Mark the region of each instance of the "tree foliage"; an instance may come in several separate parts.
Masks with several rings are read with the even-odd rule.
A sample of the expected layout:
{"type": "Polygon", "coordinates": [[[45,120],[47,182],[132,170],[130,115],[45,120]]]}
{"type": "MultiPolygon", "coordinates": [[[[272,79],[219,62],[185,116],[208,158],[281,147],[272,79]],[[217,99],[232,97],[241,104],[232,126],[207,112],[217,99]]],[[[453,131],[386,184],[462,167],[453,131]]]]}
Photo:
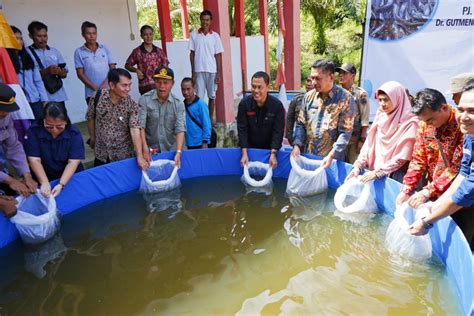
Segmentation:
{"type": "MultiPolygon", "coordinates": [[[[137,11],[139,27],[146,24],[150,25],[159,31],[157,4],[156,0],[136,0],[137,11]]],[[[170,0],[170,13],[172,28],[173,38],[182,38],[181,8],[179,0],[170,0]]],[[[199,15],[202,10],[202,0],[187,0],[188,23],[190,30],[200,26],[199,15]]],[[[154,35],[155,40],[160,40],[160,34],[157,30],[154,35]]]]}
{"type": "Polygon", "coordinates": [[[344,19],[349,18],[361,23],[364,18],[365,0],[300,0],[300,6],[302,11],[312,17],[316,28],[313,39],[313,48],[315,53],[319,54],[323,54],[327,52],[327,46],[326,29],[331,28],[331,29],[339,27],[343,23],[344,19]]]}
{"type": "MultiPolygon", "coordinates": [[[[359,67],[362,42],[362,23],[365,17],[366,0],[300,0],[301,16],[301,59],[302,83],[309,73],[311,64],[318,58],[328,58],[338,63],[350,62],[359,67]]],[[[267,0],[268,15],[270,67],[273,78],[276,72],[277,64],[275,54],[277,43],[278,23],[277,0],[267,0]]],[[[156,0],[136,0],[139,25],[149,24],[159,30],[157,14],[156,0]]],[[[258,0],[245,0],[245,23],[246,35],[255,35],[259,34],[260,21],[258,0]]],[[[182,38],[180,0],[169,0],[170,4],[173,38],[182,38]]],[[[200,26],[199,15],[202,10],[202,0],[187,0],[187,6],[189,26],[190,31],[200,26]]],[[[231,35],[235,35],[234,12],[234,0],[229,0],[228,10],[230,23],[231,35]]],[[[160,39],[160,33],[156,30],[155,39],[160,39]]]]}

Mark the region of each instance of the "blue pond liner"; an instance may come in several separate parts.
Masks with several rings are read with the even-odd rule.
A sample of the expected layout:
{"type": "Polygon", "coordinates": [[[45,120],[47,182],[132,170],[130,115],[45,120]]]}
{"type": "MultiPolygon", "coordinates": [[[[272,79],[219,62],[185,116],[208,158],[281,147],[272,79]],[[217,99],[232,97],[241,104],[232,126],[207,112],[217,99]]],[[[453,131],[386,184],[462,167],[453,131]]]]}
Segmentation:
{"type": "MultiPolygon", "coordinates": [[[[135,159],[128,159],[84,171],[75,175],[57,199],[57,207],[63,215],[70,213],[88,204],[121,194],[137,190],[141,180],[141,172],[137,167],[135,159]]],[[[446,266],[447,274],[455,287],[455,291],[465,315],[474,315],[474,266],[473,257],[468,244],[463,234],[450,217],[438,221],[430,231],[431,238],[434,252],[446,266]]],[[[179,172],[180,179],[185,179],[204,176],[242,175],[243,170],[240,165],[241,149],[205,149],[201,150],[184,151],[182,159],[182,166],[179,172]]],[[[375,182],[376,201],[380,209],[392,215],[395,209],[395,201],[400,189],[400,184],[390,179],[382,179],[375,182]]],[[[329,188],[337,189],[350,171],[352,166],[337,160],[327,171],[329,188]]],[[[0,248],[5,247],[19,238],[18,232],[13,224],[4,217],[0,217],[0,248]]],[[[287,178],[291,168],[289,157],[290,153],[282,151],[278,154],[278,167],[273,172],[274,177],[287,178]]],[[[270,152],[266,150],[249,149],[249,160],[268,162],[270,152]]],[[[162,153],[154,156],[154,159],[173,159],[175,153],[162,153]]],[[[8,248],[0,252],[0,261],[8,260],[8,248]]]]}

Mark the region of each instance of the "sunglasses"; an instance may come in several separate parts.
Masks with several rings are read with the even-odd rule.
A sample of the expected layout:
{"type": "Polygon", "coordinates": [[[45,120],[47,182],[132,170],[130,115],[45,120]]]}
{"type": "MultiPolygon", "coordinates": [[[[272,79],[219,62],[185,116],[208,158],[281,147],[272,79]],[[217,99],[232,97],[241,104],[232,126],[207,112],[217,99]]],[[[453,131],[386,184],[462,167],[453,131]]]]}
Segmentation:
{"type": "Polygon", "coordinates": [[[66,124],[56,125],[49,125],[45,123],[44,124],[44,128],[48,130],[54,130],[52,129],[60,130],[64,130],[66,126],[66,124]]]}

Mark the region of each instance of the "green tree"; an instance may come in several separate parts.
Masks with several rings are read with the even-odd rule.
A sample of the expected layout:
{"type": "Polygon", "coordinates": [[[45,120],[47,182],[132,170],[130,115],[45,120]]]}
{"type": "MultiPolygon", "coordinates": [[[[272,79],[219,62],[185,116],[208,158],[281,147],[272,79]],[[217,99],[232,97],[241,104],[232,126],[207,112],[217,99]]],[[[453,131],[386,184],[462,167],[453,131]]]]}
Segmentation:
{"type": "MultiPolygon", "coordinates": [[[[154,35],[155,40],[159,40],[160,38],[158,18],[157,4],[156,0],[136,0],[137,12],[139,27],[146,24],[153,26],[157,30],[154,35]]],[[[182,38],[181,8],[179,0],[169,0],[170,8],[170,13],[172,28],[173,38],[182,38]]],[[[187,0],[188,24],[191,32],[192,28],[199,27],[199,15],[202,10],[202,0],[187,0]]]]}
{"type": "Polygon", "coordinates": [[[336,28],[341,25],[345,18],[350,18],[360,22],[363,20],[363,17],[365,5],[365,0],[300,0],[300,6],[302,11],[306,14],[310,15],[313,19],[316,29],[313,35],[313,48],[315,53],[320,54],[324,54],[327,49],[327,45],[326,30],[336,28]]]}

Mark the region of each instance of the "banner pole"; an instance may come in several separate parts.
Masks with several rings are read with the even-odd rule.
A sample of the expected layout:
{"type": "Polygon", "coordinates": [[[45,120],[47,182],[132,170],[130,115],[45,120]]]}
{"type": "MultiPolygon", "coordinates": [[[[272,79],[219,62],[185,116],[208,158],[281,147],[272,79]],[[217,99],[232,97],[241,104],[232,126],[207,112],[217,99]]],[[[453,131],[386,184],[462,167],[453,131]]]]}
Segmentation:
{"type": "Polygon", "coordinates": [[[366,3],[364,15],[362,23],[363,32],[362,35],[362,46],[360,60],[360,70],[358,74],[359,87],[360,86],[362,86],[361,81],[362,72],[364,56],[365,38],[366,29],[367,17],[368,7],[370,0],[366,0],[366,3]]]}

